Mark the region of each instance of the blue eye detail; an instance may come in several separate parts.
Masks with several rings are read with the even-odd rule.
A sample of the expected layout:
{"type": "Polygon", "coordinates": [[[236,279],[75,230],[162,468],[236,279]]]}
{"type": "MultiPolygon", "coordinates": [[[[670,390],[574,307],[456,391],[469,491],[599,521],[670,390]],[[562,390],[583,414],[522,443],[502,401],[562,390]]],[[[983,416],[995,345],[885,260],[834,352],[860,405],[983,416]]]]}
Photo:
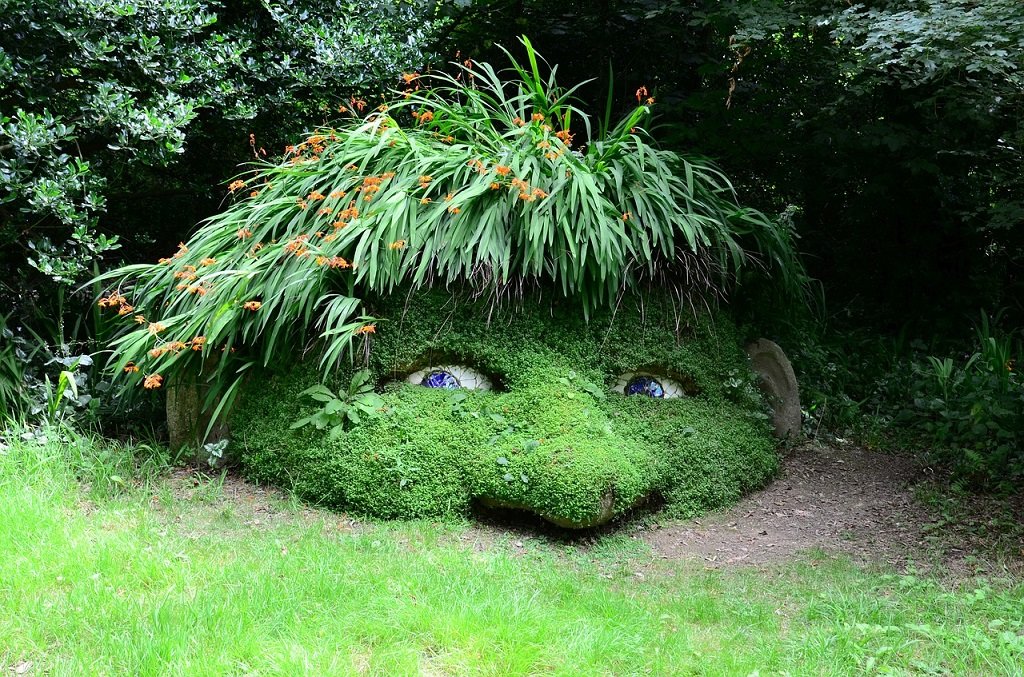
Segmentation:
{"type": "Polygon", "coordinates": [[[654,398],[665,398],[665,390],[661,383],[652,376],[643,376],[637,376],[630,380],[626,386],[625,391],[625,395],[643,395],[654,398]]]}
{"type": "Polygon", "coordinates": [[[487,391],[492,389],[492,383],[488,377],[475,369],[464,365],[454,364],[436,364],[406,375],[405,381],[410,384],[424,387],[451,390],[457,389],[487,391]]]}
{"type": "Polygon", "coordinates": [[[620,375],[612,387],[613,391],[627,396],[640,395],[658,399],[671,399],[687,397],[688,393],[683,383],[666,376],[648,372],[628,372],[620,375]]]}
{"type": "Polygon", "coordinates": [[[419,385],[430,388],[453,389],[459,389],[461,386],[458,379],[452,373],[442,370],[435,370],[425,375],[419,385]]]}

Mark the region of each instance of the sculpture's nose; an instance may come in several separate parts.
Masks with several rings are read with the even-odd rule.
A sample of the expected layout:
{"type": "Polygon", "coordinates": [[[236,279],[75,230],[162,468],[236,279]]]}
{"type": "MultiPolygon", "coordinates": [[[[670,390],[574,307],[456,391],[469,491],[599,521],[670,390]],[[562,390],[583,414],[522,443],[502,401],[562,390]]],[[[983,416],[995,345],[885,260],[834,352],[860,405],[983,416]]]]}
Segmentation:
{"type": "Polygon", "coordinates": [[[548,520],[566,527],[583,528],[602,523],[634,504],[642,495],[646,471],[641,453],[615,432],[601,401],[606,396],[594,379],[567,369],[538,375],[536,379],[517,383],[502,398],[503,415],[515,431],[493,444],[475,475],[478,483],[473,492],[490,503],[510,507],[527,507],[548,520]]]}

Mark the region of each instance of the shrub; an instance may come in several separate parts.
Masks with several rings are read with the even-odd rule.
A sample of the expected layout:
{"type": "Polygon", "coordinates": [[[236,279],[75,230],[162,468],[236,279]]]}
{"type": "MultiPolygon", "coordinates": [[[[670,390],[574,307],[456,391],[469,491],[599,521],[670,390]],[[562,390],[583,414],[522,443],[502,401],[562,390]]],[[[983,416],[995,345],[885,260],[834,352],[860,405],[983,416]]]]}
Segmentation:
{"type": "Polygon", "coordinates": [[[900,420],[911,425],[929,444],[933,457],[951,467],[959,480],[980,487],[1012,489],[1018,487],[1024,476],[1024,383],[1014,368],[1024,354],[1021,342],[1012,336],[995,332],[984,312],[976,331],[976,351],[962,359],[930,356],[926,362],[915,364],[916,379],[912,405],[903,412],[900,420]]]}

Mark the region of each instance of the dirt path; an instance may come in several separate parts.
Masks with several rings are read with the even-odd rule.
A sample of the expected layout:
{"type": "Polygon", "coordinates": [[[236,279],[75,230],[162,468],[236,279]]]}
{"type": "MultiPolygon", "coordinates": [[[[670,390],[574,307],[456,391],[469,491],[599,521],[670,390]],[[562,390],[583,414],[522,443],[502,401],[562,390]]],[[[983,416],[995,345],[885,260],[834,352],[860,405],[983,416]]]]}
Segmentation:
{"type": "Polygon", "coordinates": [[[955,499],[935,490],[934,478],[909,457],[851,447],[817,447],[808,445],[788,452],[780,477],[765,489],[751,495],[726,512],[686,522],[668,522],[646,531],[642,537],[663,558],[699,558],[711,566],[772,564],[812,550],[844,554],[863,564],[888,564],[902,571],[910,567],[954,574],[1024,572],[1024,501],[1010,502],[976,497],[955,499]]]}
{"type": "MultiPolygon", "coordinates": [[[[783,562],[813,551],[845,555],[860,563],[886,565],[901,571],[915,569],[958,578],[977,574],[1024,576],[1024,494],[1011,501],[969,495],[951,495],[947,488],[910,456],[871,451],[852,446],[815,446],[810,444],[788,451],[779,477],[765,489],[750,495],[729,510],[686,521],[662,519],[658,513],[643,513],[592,532],[573,532],[559,529],[533,516],[511,511],[482,511],[459,539],[477,548],[490,549],[503,540],[518,549],[535,540],[591,547],[606,534],[627,534],[646,543],[660,559],[693,559],[712,567],[735,566],[764,566],[783,562]]],[[[190,503],[204,503],[214,510],[230,509],[239,519],[241,528],[261,528],[282,520],[327,521],[353,530],[371,526],[349,517],[299,504],[273,488],[257,487],[230,473],[220,481],[185,468],[174,472],[170,480],[176,497],[190,503]]]]}

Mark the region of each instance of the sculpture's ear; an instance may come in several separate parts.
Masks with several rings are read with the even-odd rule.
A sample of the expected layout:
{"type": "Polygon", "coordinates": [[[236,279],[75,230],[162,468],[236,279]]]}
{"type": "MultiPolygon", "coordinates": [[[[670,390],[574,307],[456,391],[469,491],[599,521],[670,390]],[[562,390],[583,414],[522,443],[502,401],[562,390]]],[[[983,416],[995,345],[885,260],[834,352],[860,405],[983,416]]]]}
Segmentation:
{"type": "Polygon", "coordinates": [[[773,422],[774,434],[780,438],[796,439],[801,433],[801,409],[798,385],[791,363],[778,345],[770,340],[762,338],[748,345],[746,351],[751,361],[751,366],[759,378],[761,388],[768,399],[773,410],[773,422]]]}

